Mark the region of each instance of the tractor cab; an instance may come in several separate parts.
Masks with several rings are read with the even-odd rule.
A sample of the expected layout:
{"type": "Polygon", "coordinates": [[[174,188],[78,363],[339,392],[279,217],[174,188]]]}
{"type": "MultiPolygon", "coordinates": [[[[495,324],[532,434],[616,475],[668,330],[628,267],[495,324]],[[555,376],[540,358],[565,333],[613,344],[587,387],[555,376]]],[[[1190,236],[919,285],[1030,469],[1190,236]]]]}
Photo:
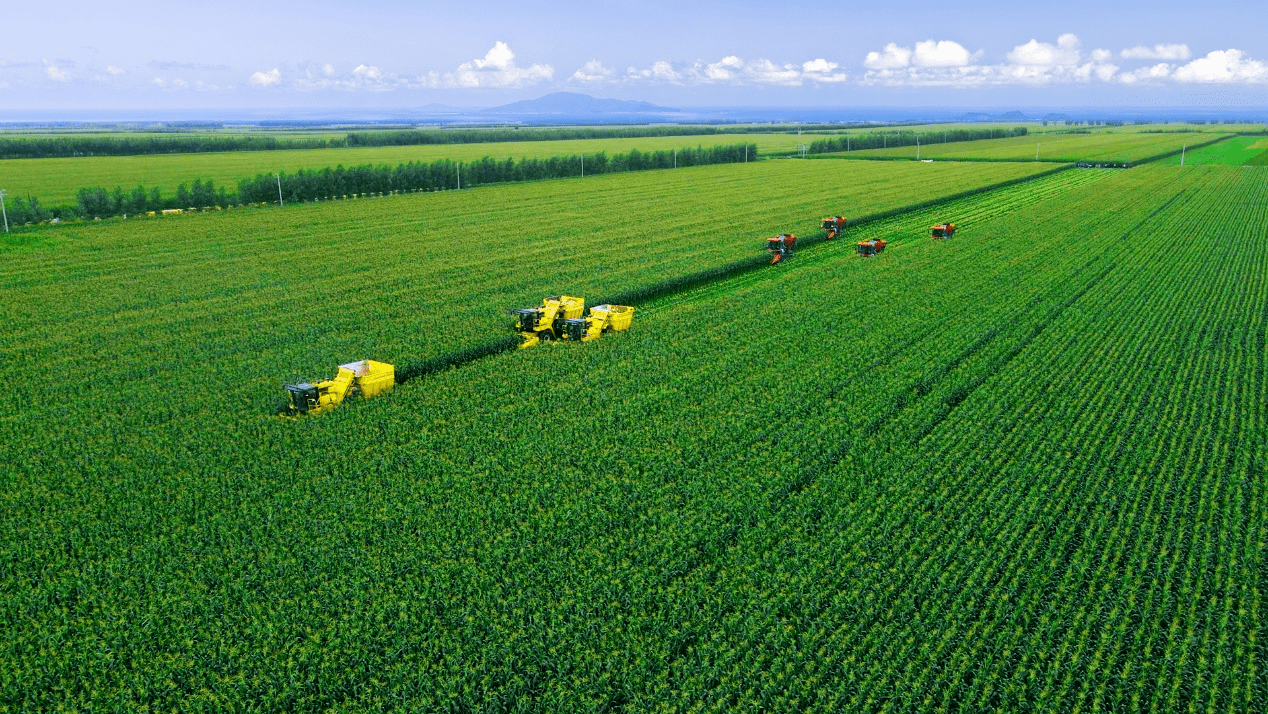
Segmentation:
{"type": "Polygon", "coordinates": [[[574,318],[572,319],[565,319],[562,324],[562,335],[564,339],[579,341],[586,336],[588,329],[586,318],[574,318]]]}
{"type": "Polygon", "coordinates": [[[521,331],[532,331],[536,329],[538,321],[541,316],[541,311],[537,308],[527,308],[515,310],[518,317],[518,329],[521,331]]]}
{"type": "Polygon", "coordinates": [[[932,226],[931,237],[938,240],[952,237],[956,229],[955,224],[945,223],[932,226]]]}
{"type": "Polygon", "coordinates": [[[319,388],[307,382],[296,384],[284,387],[290,396],[290,407],[294,412],[305,413],[318,406],[319,394],[319,388]]]}

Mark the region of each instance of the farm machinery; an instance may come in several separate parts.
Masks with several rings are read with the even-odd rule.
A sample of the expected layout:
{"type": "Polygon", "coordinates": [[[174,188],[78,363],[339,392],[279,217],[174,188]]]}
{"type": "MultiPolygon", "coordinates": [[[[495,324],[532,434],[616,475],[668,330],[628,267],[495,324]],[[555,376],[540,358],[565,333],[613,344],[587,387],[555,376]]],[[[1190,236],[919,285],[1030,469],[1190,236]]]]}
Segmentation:
{"type": "Polygon", "coordinates": [[[828,232],[826,240],[832,240],[841,234],[847,228],[847,219],[842,216],[833,216],[835,217],[824,218],[821,223],[821,228],[828,232]]]}
{"type": "Polygon", "coordinates": [[[536,345],[542,338],[551,339],[558,337],[564,320],[581,318],[584,312],[584,298],[564,295],[544,298],[540,307],[519,309],[516,313],[518,317],[516,328],[523,341],[519,347],[524,348],[536,345]]]}
{"type": "Polygon", "coordinates": [[[352,396],[373,397],[390,389],[395,383],[395,373],[393,365],[371,360],[362,360],[339,366],[334,378],[313,383],[305,382],[284,386],[289,396],[288,412],[292,414],[317,414],[333,409],[352,396]]]}
{"type": "Polygon", "coordinates": [[[857,244],[857,251],[860,256],[867,257],[873,257],[884,251],[887,241],[880,239],[871,239],[862,241],[857,244]]]}
{"type": "Polygon", "coordinates": [[[596,339],[605,332],[626,330],[630,327],[635,307],[605,304],[591,308],[589,315],[583,318],[565,319],[562,326],[562,339],[586,342],[596,339]]]}
{"type": "Polygon", "coordinates": [[[944,223],[932,226],[931,234],[933,239],[940,240],[952,237],[957,227],[951,223],[944,223]]]}
{"type": "Polygon", "coordinates": [[[583,297],[560,295],[543,299],[541,307],[516,310],[517,318],[516,328],[522,339],[520,348],[532,347],[544,339],[563,339],[590,341],[597,338],[605,332],[622,331],[631,327],[634,307],[613,305],[601,305],[591,308],[589,315],[585,315],[585,302],[583,297]]]}
{"type": "Polygon", "coordinates": [[[772,254],[771,265],[777,264],[791,256],[797,239],[796,235],[788,234],[783,234],[767,240],[766,250],[772,254]]]}

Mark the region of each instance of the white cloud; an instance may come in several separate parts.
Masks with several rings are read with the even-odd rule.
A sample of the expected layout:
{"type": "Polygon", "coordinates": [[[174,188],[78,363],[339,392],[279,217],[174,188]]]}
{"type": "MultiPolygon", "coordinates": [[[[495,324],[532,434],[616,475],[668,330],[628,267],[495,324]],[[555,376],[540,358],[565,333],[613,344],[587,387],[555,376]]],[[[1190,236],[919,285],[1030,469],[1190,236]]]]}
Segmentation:
{"type": "Polygon", "coordinates": [[[69,80],[69,76],[66,71],[62,70],[57,65],[50,63],[48,60],[44,60],[45,70],[46,76],[51,80],[59,82],[65,82],[69,80]]]}
{"type": "Polygon", "coordinates": [[[778,65],[766,59],[759,59],[744,64],[744,78],[758,84],[772,84],[790,86],[796,86],[802,83],[801,72],[796,65],[790,64],[778,65]]]}
{"type": "Polygon", "coordinates": [[[843,82],[848,78],[844,72],[834,72],[840,65],[820,58],[805,62],[802,66],[802,74],[806,79],[817,82],[843,82]]]}
{"type": "Polygon", "coordinates": [[[732,55],[724,58],[718,62],[706,65],[704,69],[704,78],[709,81],[729,81],[737,79],[744,66],[744,62],[736,56],[732,55]]]}
{"type": "Polygon", "coordinates": [[[117,76],[120,75],[125,74],[125,70],[121,68],[111,65],[112,66],[107,66],[106,70],[109,74],[117,76]]]}
{"type": "Polygon", "coordinates": [[[1247,58],[1242,51],[1235,49],[1211,51],[1207,56],[1192,61],[1176,69],[1172,75],[1175,80],[1183,82],[1208,83],[1251,83],[1268,82],[1268,64],[1247,58]]]}
{"type": "Polygon", "coordinates": [[[1075,35],[1068,33],[1060,36],[1056,45],[1038,42],[1034,39],[1023,45],[1016,46],[1013,51],[1008,53],[1007,58],[1011,64],[1029,67],[1049,67],[1075,65],[1080,61],[1080,42],[1075,35]]]}
{"type": "Polygon", "coordinates": [[[1157,44],[1152,47],[1140,46],[1124,49],[1120,53],[1120,57],[1128,59],[1185,60],[1191,58],[1191,53],[1186,44],[1157,44]]]}
{"type": "Polygon", "coordinates": [[[881,70],[903,68],[909,65],[912,52],[909,48],[900,47],[893,43],[889,43],[882,52],[869,52],[864,61],[864,67],[881,70]]]}
{"type": "Polygon", "coordinates": [[[682,85],[717,84],[724,83],[738,86],[749,85],[800,86],[807,82],[828,83],[844,82],[847,78],[846,73],[837,71],[840,65],[822,58],[796,63],[780,63],[764,58],[745,60],[735,55],[728,55],[715,62],[698,61],[690,65],[682,64],[675,65],[666,61],[657,61],[649,68],[629,67],[624,76],[611,80],[625,83],[640,82],[668,83],[682,85]]]}
{"type": "Polygon", "coordinates": [[[361,64],[356,67],[352,73],[355,77],[373,82],[377,82],[383,78],[383,73],[378,67],[361,64]]]}
{"type": "Polygon", "coordinates": [[[180,78],[175,78],[177,79],[172,80],[172,85],[179,88],[184,88],[188,86],[188,83],[184,79],[180,78]]]}
{"type": "Polygon", "coordinates": [[[1128,84],[1134,84],[1140,82],[1148,82],[1161,80],[1170,77],[1172,70],[1172,66],[1167,63],[1160,63],[1150,67],[1145,67],[1119,75],[1119,81],[1128,84]]]}
{"type": "Polygon", "coordinates": [[[1091,61],[1082,63],[1079,39],[1071,33],[1058,37],[1056,44],[1042,43],[1034,39],[1008,52],[1006,64],[976,65],[983,52],[971,53],[957,42],[928,40],[917,44],[914,52],[891,42],[882,52],[870,52],[863,64],[870,69],[860,81],[865,85],[968,87],[1010,85],[1041,85],[1057,82],[1113,81],[1120,68],[1109,62],[1113,55],[1107,50],[1096,50],[1091,53],[1091,61]]]}
{"type": "Polygon", "coordinates": [[[624,78],[625,82],[638,81],[662,82],[682,85],[687,78],[687,72],[678,70],[669,62],[661,60],[656,62],[649,68],[641,70],[635,67],[629,67],[624,78]]]}
{"type": "Polygon", "coordinates": [[[332,64],[326,63],[322,68],[322,72],[325,76],[329,77],[333,77],[335,74],[335,69],[332,64]]]}
{"type": "Polygon", "coordinates": [[[448,86],[473,88],[482,87],[520,87],[534,84],[552,79],[554,70],[550,65],[534,64],[525,68],[518,67],[514,60],[515,55],[506,43],[499,41],[486,54],[484,58],[472,60],[461,65],[452,73],[446,73],[444,80],[448,86]]]}
{"type": "Polygon", "coordinates": [[[280,82],[281,74],[279,69],[275,68],[266,72],[257,71],[252,74],[249,79],[249,83],[255,86],[264,87],[274,85],[280,82]]]}
{"type": "Polygon", "coordinates": [[[575,71],[570,80],[582,83],[599,83],[607,80],[614,74],[613,70],[605,66],[598,60],[591,60],[582,67],[575,71]]]}
{"type": "Polygon", "coordinates": [[[928,40],[916,43],[912,64],[918,67],[961,67],[969,65],[971,58],[969,51],[957,42],[947,40],[941,41],[928,40]]]}

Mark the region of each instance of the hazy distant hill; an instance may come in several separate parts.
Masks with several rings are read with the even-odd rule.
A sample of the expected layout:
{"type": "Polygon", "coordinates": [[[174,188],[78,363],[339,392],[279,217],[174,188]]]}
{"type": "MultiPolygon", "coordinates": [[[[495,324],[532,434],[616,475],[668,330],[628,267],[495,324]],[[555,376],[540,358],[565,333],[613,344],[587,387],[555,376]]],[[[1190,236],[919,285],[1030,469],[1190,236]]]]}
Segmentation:
{"type": "Polygon", "coordinates": [[[1025,121],[1031,121],[1026,115],[1019,111],[1011,111],[999,115],[995,115],[979,112],[967,112],[956,117],[956,121],[967,122],[1025,121]]]}
{"type": "Polygon", "coordinates": [[[577,117],[595,115],[665,114],[678,112],[679,110],[655,105],[641,101],[601,99],[582,94],[570,92],[557,92],[532,100],[524,100],[485,110],[481,114],[514,115],[564,115],[577,117]]]}

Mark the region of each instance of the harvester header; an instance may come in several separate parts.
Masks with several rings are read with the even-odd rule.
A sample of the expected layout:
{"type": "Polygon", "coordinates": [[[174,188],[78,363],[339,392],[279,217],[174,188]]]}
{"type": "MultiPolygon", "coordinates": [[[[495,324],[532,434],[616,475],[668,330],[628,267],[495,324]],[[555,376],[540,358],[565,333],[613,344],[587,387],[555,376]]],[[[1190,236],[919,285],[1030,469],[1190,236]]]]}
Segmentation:
{"type": "Polygon", "coordinates": [[[956,229],[955,224],[949,223],[944,223],[932,226],[931,233],[932,239],[939,240],[952,237],[956,229]]]}

